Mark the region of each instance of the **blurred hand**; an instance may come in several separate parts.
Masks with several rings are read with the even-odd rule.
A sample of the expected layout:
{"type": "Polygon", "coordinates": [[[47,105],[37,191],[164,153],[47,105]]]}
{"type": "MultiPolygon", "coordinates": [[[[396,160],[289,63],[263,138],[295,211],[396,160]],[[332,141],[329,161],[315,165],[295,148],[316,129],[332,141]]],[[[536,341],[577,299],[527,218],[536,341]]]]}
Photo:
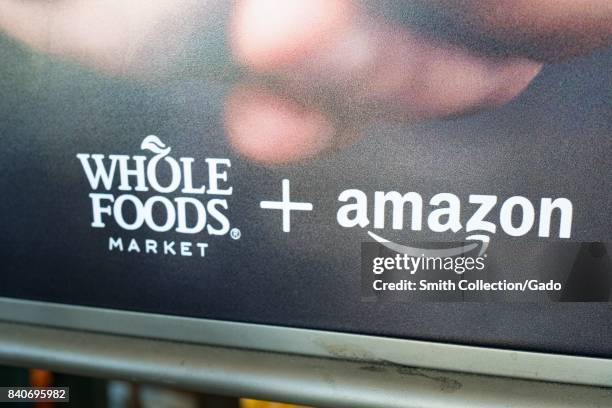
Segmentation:
{"type": "MultiPolygon", "coordinates": [[[[350,142],[368,122],[381,118],[411,121],[460,115],[503,105],[524,90],[541,68],[542,62],[561,60],[610,44],[612,37],[612,2],[605,0],[415,0],[404,7],[416,7],[444,22],[441,35],[429,35],[365,11],[361,2],[345,0],[236,0],[229,35],[234,60],[253,74],[234,88],[226,103],[225,121],[230,144],[245,157],[269,165],[288,163],[312,157],[350,142]],[[494,45],[494,51],[477,49],[481,43],[494,45]]],[[[149,62],[153,59],[176,63],[171,57],[202,20],[203,9],[197,0],[131,0],[62,0],[48,1],[0,0],[0,29],[37,50],[74,59],[110,73],[147,75],[149,62]]]]}

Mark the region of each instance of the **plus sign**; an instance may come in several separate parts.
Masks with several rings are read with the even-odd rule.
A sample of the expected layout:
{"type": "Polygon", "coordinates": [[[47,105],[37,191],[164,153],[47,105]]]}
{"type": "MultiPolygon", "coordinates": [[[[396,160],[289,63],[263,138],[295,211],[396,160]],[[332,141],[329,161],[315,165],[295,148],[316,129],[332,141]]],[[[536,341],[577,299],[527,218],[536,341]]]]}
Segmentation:
{"type": "Polygon", "coordinates": [[[290,183],[288,179],[282,179],[282,201],[260,201],[260,207],[264,209],[278,209],[282,210],[282,228],[284,232],[290,232],[290,213],[292,210],[307,211],[312,211],[313,207],[312,203],[300,202],[290,202],[290,183]]]}

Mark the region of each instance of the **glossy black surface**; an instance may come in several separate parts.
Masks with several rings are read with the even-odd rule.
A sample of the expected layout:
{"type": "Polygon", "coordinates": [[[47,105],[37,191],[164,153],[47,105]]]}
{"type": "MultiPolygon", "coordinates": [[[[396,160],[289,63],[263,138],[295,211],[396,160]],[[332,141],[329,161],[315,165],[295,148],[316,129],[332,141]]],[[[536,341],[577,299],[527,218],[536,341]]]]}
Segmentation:
{"type": "MultiPolygon", "coordinates": [[[[0,41],[0,218],[1,296],[169,314],[501,347],[612,357],[612,306],[608,303],[370,303],[360,301],[359,243],[369,239],[364,228],[343,229],[336,224],[337,194],[351,187],[371,193],[378,190],[417,191],[426,199],[439,192],[455,193],[466,203],[468,194],[521,195],[538,202],[541,197],[567,197],[574,205],[573,241],[609,241],[611,237],[612,111],[612,53],[604,52],[566,64],[547,66],[524,94],[499,110],[465,118],[403,126],[380,123],[371,127],[362,141],[344,151],[300,165],[270,169],[249,163],[236,156],[226,143],[220,118],[226,84],[184,77],[152,82],[114,79],[34,55],[4,39],[0,41]],[[80,153],[137,154],[143,137],[156,133],[172,150],[174,157],[194,157],[199,164],[207,157],[228,157],[233,161],[229,177],[235,193],[228,199],[230,224],[241,229],[242,239],[203,236],[192,239],[210,243],[206,259],[107,252],[108,236],[182,240],[180,233],[122,232],[112,226],[102,230],[91,229],[90,188],[75,154],[80,153]],[[259,201],[279,198],[282,178],[291,179],[293,199],[313,202],[316,212],[294,215],[291,234],[281,232],[280,214],[259,209],[259,201]]],[[[505,256],[495,260],[497,271],[505,277],[554,273],[567,276],[574,266],[579,244],[573,253],[548,253],[545,245],[529,246],[538,237],[533,233],[510,242],[505,256]]],[[[457,240],[457,235],[388,231],[386,236],[392,239],[428,239],[457,240]]]]}

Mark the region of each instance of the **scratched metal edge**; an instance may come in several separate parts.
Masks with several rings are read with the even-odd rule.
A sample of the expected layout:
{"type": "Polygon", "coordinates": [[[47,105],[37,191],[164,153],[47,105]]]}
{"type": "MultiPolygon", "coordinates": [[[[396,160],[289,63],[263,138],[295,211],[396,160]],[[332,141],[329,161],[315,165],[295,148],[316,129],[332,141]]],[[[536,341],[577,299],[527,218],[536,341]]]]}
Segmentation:
{"type": "Polygon", "coordinates": [[[309,356],[361,361],[507,377],[575,384],[612,387],[612,360],[608,359],[499,349],[335,332],[193,318],[87,307],[0,297],[0,320],[38,325],[183,342],[309,356]]]}
{"type": "Polygon", "coordinates": [[[609,407],[612,403],[612,388],[607,388],[516,379],[415,368],[395,365],[266,352],[133,337],[37,326],[18,323],[0,322],[0,363],[33,366],[88,376],[150,382],[224,395],[282,401],[321,407],[348,408],[418,408],[475,407],[485,408],[529,407],[536,408],[609,407]]]}

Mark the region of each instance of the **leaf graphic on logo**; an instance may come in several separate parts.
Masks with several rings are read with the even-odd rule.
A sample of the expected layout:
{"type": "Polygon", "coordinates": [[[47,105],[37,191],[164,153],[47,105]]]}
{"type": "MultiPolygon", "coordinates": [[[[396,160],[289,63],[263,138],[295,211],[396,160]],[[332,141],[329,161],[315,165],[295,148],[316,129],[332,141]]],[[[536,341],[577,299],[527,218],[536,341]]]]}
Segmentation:
{"type": "Polygon", "coordinates": [[[162,154],[166,155],[170,152],[171,148],[166,146],[157,136],[153,135],[148,135],[150,136],[145,137],[142,142],[140,148],[143,150],[149,150],[156,154],[162,154]]]}

